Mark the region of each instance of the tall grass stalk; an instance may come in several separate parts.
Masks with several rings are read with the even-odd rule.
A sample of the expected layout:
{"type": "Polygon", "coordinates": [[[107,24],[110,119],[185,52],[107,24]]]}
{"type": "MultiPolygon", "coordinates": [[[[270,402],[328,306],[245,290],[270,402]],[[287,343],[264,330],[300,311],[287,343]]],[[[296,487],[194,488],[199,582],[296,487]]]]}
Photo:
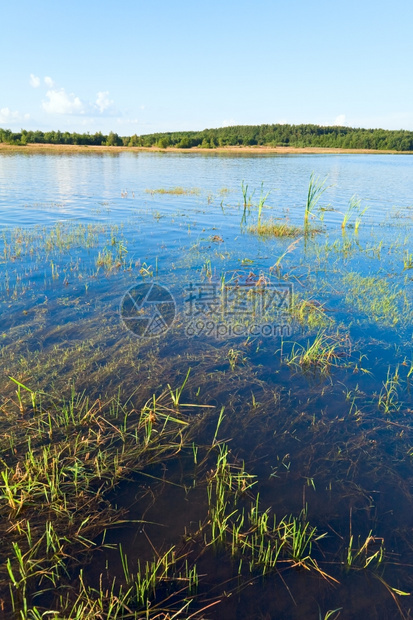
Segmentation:
{"type": "Polygon", "coordinates": [[[246,224],[247,218],[247,211],[248,213],[252,203],[252,199],[254,194],[254,191],[252,194],[248,195],[248,184],[245,185],[243,179],[241,185],[241,186],[243,197],[243,213],[241,221],[241,225],[246,224]]]}
{"type": "Polygon", "coordinates": [[[304,227],[307,232],[309,225],[309,218],[313,213],[323,193],[330,187],[326,185],[327,180],[328,176],[321,180],[320,176],[315,176],[314,172],[312,172],[310,178],[308,189],[307,198],[305,209],[304,220],[304,227]]]}
{"type": "Polygon", "coordinates": [[[361,203],[361,199],[359,198],[355,195],[353,195],[350,200],[349,203],[347,211],[344,213],[343,220],[341,226],[343,233],[347,226],[350,219],[352,215],[355,211],[359,213],[361,203]]]}
{"type": "Polygon", "coordinates": [[[267,199],[271,192],[269,190],[264,196],[263,189],[263,183],[261,186],[261,192],[260,199],[258,205],[258,229],[261,225],[261,218],[262,210],[267,199]]]}

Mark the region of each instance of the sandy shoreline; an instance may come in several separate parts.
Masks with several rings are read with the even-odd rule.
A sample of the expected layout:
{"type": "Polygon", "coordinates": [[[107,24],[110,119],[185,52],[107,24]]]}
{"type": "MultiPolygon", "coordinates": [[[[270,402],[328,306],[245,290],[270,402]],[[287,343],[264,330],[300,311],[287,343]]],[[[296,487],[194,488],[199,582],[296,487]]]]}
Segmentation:
{"type": "Polygon", "coordinates": [[[157,147],[127,147],[80,145],[29,144],[24,146],[11,145],[0,143],[0,152],[44,152],[67,153],[106,152],[114,153],[129,152],[174,152],[183,154],[196,152],[203,153],[237,153],[260,154],[338,154],[342,153],[355,154],[397,154],[412,155],[412,151],[381,150],[363,149],[348,149],[316,147],[277,147],[255,146],[239,146],[217,147],[213,149],[207,149],[196,147],[185,149],[170,147],[166,149],[161,149],[157,147]]]}

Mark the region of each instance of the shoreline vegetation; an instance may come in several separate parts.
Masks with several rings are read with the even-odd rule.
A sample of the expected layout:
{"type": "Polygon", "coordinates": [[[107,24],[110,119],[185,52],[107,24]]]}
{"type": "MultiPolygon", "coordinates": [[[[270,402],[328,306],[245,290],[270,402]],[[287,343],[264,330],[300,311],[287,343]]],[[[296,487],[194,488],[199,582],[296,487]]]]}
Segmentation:
{"type": "Polygon", "coordinates": [[[332,153],[336,152],[363,153],[413,153],[413,131],[401,130],[368,129],[339,126],[295,125],[258,125],[256,126],[234,126],[198,131],[156,133],[144,135],[122,136],[112,132],[106,135],[99,132],[94,134],[86,133],[82,134],[57,131],[46,132],[22,130],[18,132],[0,128],[0,150],[15,148],[46,149],[71,151],[91,149],[117,151],[117,150],[198,151],[280,153],[332,153]]]}
{"type": "MultiPolygon", "coordinates": [[[[71,145],[44,143],[31,143],[24,146],[23,149],[20,145],[0,143],[0,152],[27,152],[60,153],[119,153],[123,152],[186,153],[206,153],[205,149],[198,147],[192,147],[185,149],[174,147],[161,148],[156,146],[150,147],[130,147],[97,145],[71,145]]],[[[413,151],[362,149],[333,148],[313,147],[293,147],[243,146],[230,146],[226,147],[216,147],[208,152],[225,153],[272,154],[341,154],[395,154],[412,155],[413,151]]]]}

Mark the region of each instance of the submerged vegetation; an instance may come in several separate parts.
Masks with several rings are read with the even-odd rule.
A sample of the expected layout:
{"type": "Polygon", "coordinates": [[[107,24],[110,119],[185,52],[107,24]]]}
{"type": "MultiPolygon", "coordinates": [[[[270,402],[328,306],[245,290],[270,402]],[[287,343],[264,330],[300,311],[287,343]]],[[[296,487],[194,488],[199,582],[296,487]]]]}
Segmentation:
{"type": "MultiPolygon", "coordinates": [[[[282,204],[275,189],[266,190],[247,168],[248,182],[196,189],[197,175],[157,183],[145,173],[140,189],[121,190],[120,200],[99,196],[99,204],[114,210],[101,214],[101,222],[58,221],[49,225],[4,227],[0,236],[1,363],[4,370],[0,406],[0,537],[3,545],[0,572],[0,615],[11,620],[78,620],[252,618],[410,618],[413,553],[411,534],[413,473],[412,376],[413,307],[411,265],[412,209],[396,207],[372,227],[364,202],[350,189],[340,203],[328,193],[330,204],[323,206],[327,176],[307,173],[293,206],[282,204]],[[175,300],[175,320],[166,331],[145,339],[127,329],[118,313],[124,294],[138,287],[148,296],[152,283],[166,286],[175,300]]],[[[148,311],[135,296],[139,318],[148,311]]],[[[161,317],[165,299],[149,299],[158,304],[161,317]]]]}
{"type": "Polygon", "coordinates": [[[16,612],[26,618],[36,618],[42,615],[45,605],[50,604],[53,611],[46,612],[54,617],[96,617],[97,609],[115,618],[131,606],[146,610],[159,582],[177,582],[179,592],[186,581],[190,590],[195,573],[187,570],[188,580],[177,572],[177,564],[185,566],[184,556],[177,559],[172,551],[141,568],[138,574],[124,589],[114,581],[106,592],[96,591],[85,583],[83,574],[77,567],[87,564],[91,551],[105,548],[104,536],[107,526],[119,524],[123,513],[108,501],[108,494],[132,473],[175,456],[189,440],[188,430],[197,422],[179,411],[167,392],[152,398],[137,411],[129,400],[123,404],[117,399],[89,402],[86,397],[73,393],[68,401],[57,402],[36,393],[14,380],[17,385],[17,398],[3,405],[0,412],[4,432],[1,449],[2,465],[0,491],[3,549],[8,561],[3,565],[1,579],[10,581],[10,590],[7,603],[2,597],[3,610],[16,612]],[[102,534],[100,542],[95,539],[102,534]]]}
{"type": "Polygon", "coordinates": [[[348,353],[344,351],[349,348],[345,338],[338,335],[334,336],[326,334],[325,331],[320,331],[315,337],[313,341],[305,344],[293,343],[290,354],[284,360],[289,366],[298,367],[304,370],[319,371],[325,374],[329,372],[333,366],[339,365],[339,360],[348,357],[348,353]]]}
{"type": "Polygon", "coordinates": [[[349,272],[343,279],[343,283],[347,292],[346,297],[347,301],[353,304],[363,315],[367,315],[370,320],[385,325],[394,326],[401,322],[405,324],[411,322],[413,309],[410,301],[404,289],[396,284],[391,284],[384,279],[376,276],[363,276],[357,273],[349,272]]]}
{"type": "MultiPolygon", "coordinates": [[[[348,575],[368,572],[382,587],[381,597],[389,597],[401,611],[398,598],[408,594],[384,578],[384,568],[393,564],[382,537],[370,531],[365,539],[352,533],[345,537],[334,536],[334,546],[327,528],[313,524],[308,510],[327,471],[293,473],[289,453],[280,460],[269,479],[297,483],[302,490],[302,506],[295,514],[275,513],[284,503],[274,499],[271,506],[260,495],[260,477],[246,470],[245,462],[236,457],[222,437],[230,428],[224,407],[218,415],[214,407],[186,401],[185,396],[190,370],[180,386],[167,389],[143,402],[138,392],[123,402],[118,398],[90,400],[73,392],[67,401],[37,393],[11,377],[16,393],[2,405],[2,478],[0,485],[1,534],[6,562],[3,566],[0,584],[3,612],[29,619],[45,617],[60,618],[203,618],[205,610],[224,605],[231,592],[240,596],[247,585],[258,587],[261,579],[276,580],[278,590],[287,588],[288,573],[317,576],[332,593],[344,584],[348,575]],[[166,538],[160,547],[155,549],[156,532],[173,525],[170,517],[153,509],[164,493],[168,486],[179,505],[196,502],[199,519],[186,524],[179,543],[166,538]],[[118,490],[128,480],[142,511],[137,521],[128,519],[126,507],[117,505],[118,490]],[[142,542],[135,541],[133,546],[115,542],[117,530],[135,524],[146,534],[142,542]],[[212,581],[204,569],[216,558],[225,558],[227,578],[221,586],[212,581]],[[186,467],[180,475],[172,463],[186,467]],[[140,478],[150,486],[137,483],[140,478]]],[[[328,366],[338,350],[323,333],[306,352],[311,365],[316,358],[328,366]]],[[[247,419],[233,437],[238,443],[242,433],[254,427],[257,416],[266,427],[269,420],[265,411],[268,405],[253,399],[247,419]]],[[[321,428],[314,418],[309,434],[320,439],[321,428]]],[[[334,461],[328,445],[317,457],[334,461]]],[[[388,395],[397,379],[391,377],[384,385],[388,395]]],[[[299,413],[293,424],[303,438],[299,413]]],[[[273,401],[273,408],[281,414],[281,403],[273,401]]]]}

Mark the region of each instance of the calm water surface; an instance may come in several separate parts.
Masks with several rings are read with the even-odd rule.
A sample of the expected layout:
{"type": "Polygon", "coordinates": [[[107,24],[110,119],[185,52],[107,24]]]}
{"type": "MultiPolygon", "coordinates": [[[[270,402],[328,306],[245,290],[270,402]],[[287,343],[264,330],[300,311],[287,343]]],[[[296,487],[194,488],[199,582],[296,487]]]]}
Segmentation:
{"type": "MultiPolygon", "coordinates": [[[[144,190],[181,186],[186,188],[197,187],[201,192],[201,196],[217,194],[223,187],[234,193],[232,202],[236,204],[241,201],[240,182],[245,181],[258,199],[260,186],[263,182],[265,192],[272,190],[267,205],[277,209],[293,211],[292,218],[296,216],[294,208],[302,208],[311,172],[328,177],[328,183],[331,187],[325,197],[336,209],[345,210],[352,195],[358,194],[370,211],[367,217],[376,222],[386,217],[392,208],[405,209],[413,206],[412,160],[410,156],[390,155],[292,155],[286,156],[199,154],[124,153],[95,155],[2,154],[0,161],[0,224],[6,226],[27,225],[76,219],[91,222],[124,219],[134,207],[145,205],[149,202],[144,190]],[[121,191],[128,191],[127,199],[121,200],[121,191]],[[99,207],[110,207],[110,214],[106,213],[99,207]],[[133,191],[135,195],[135,203],[131,204],[133,191]]],[[[205,208],[205,200],[178,201],[152,200],[150,204],[152,209],[161,207],[163,211],[181,208],[188,210],[201,206],[205,208]]],[[[324,221],[333,223],[337,221],[337,217],[329,215],[324,221]]],[[[217,211],[216,206],[208,208],[208,216],[217,211]]]]}

